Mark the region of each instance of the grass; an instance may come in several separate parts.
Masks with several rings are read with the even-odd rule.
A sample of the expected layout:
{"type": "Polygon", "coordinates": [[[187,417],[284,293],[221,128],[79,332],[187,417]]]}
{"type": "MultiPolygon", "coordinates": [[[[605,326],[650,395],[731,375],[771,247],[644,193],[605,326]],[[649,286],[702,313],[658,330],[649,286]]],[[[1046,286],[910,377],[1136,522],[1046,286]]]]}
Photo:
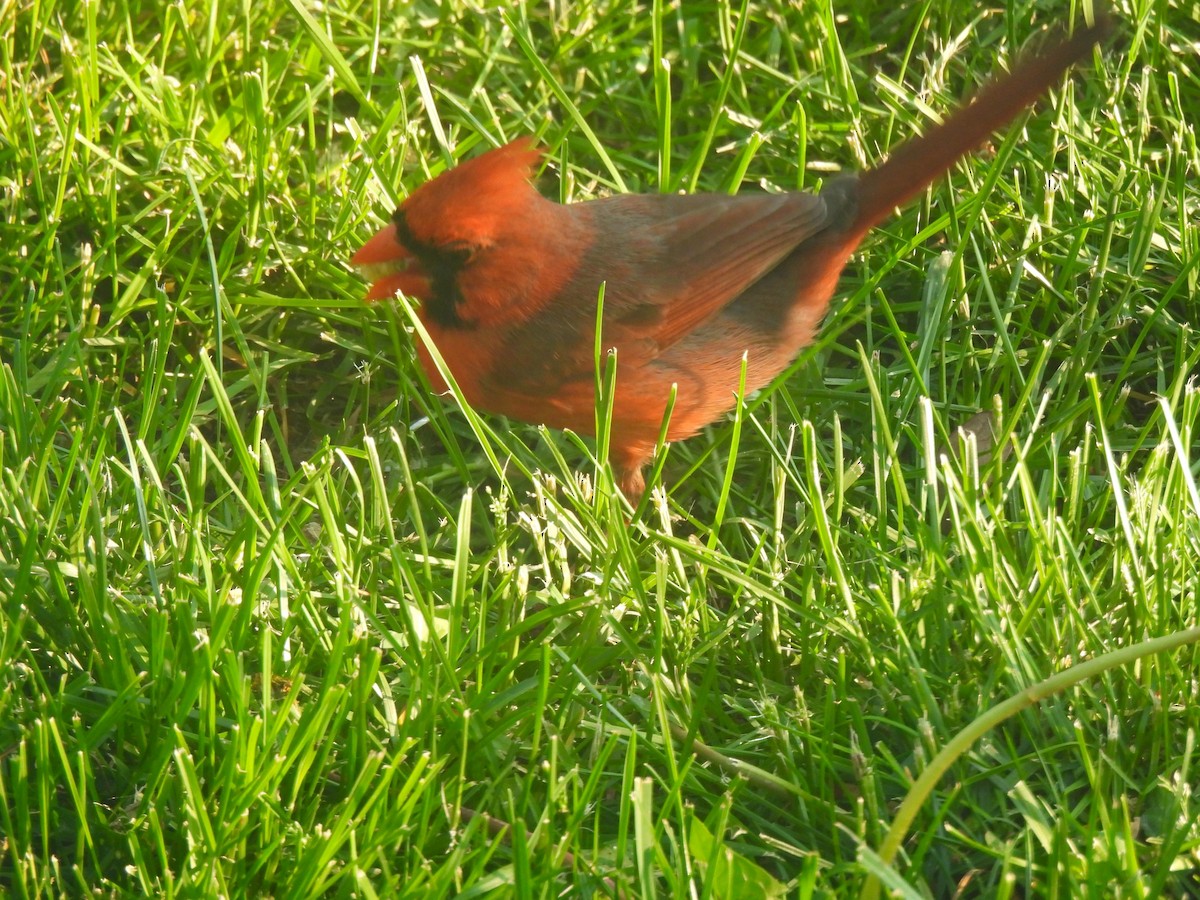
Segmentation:
{"type": "Polygon", "coordinates": [[[851,266],[817,344],[739,416],[665,452],[660,491],[631,525],[586,440],[459,411],[426,389],[401,306],[366,307],[346,259],[407,191],[457,158],[526,132],[550,148],[543,190],[571,201],[619,190],[793,190],[874,161],[952,106],[1044,29],[1083,17],[1071,0],[969,4],[604,3],[214,4],[0,3],[0,804],[0,892],[15,897],[96,895],[804,897],[859,893],[873,874],[902,896],[1179,896],[1199,891],[1196,647],[1127,658],[997,723],[1006,702],[1078,662],[1196,627],[1200,553],[1198,320],[1200,23],[1183,0],[1120,3],[1121,36],[1045,103],[873,235],[851,266]],[[976,718],[991,715],[923,801],[889,865],[879,851],[913,781],[976,718]],[[950,438],[979,412],[994,412],[1000,453],[950,438]]]}

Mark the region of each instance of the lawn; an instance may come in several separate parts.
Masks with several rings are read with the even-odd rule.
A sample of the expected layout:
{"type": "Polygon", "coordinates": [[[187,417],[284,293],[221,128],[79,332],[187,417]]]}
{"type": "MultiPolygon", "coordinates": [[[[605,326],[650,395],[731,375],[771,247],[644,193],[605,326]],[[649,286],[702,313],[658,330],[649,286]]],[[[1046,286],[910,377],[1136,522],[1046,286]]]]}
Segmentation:
{"type": "Polygon", "coordinates": [[[174,3],[20,0],[0,4],[0,887],[5,896],[685,897],[868,896],[877,884],[907,897],[1181,896],[1200,892],[1198,804],[1200,477],[1200,293],[1200,10],[1192,0],[1123,0],[1118,33],[1036,107],[873,234],[851,261],[819,338],[774,385],[695,438],[664,448],[644,508],[627,509],[591,440],[467,411],[431,391],[416,362],[411,303],[363,304],[365,283],[346,261],[408,192],[449,164],[526,133],[548,148],[540,189],[567,202],[618,192],[812,190],[840,170],[866,168],[930,125],[1052,29],[1083,21],[1089,3],[1058,0],[875,2],[335,2],[174,3]]]}

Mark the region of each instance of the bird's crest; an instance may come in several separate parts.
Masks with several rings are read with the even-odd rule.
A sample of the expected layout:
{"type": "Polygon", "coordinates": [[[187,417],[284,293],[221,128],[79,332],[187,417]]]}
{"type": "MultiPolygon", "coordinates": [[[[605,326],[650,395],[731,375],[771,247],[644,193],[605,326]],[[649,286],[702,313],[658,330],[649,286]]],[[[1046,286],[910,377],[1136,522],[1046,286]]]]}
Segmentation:
{"type": "Polygon", "coordinates": [[[485,244],[497,228],[528,203],[533,190],[530,180],[543,154],[531,137],[524,137],[465,161],[416,189],[402,205],[411,226],[419,238],[435,243],[477,237],[485,244]]]}

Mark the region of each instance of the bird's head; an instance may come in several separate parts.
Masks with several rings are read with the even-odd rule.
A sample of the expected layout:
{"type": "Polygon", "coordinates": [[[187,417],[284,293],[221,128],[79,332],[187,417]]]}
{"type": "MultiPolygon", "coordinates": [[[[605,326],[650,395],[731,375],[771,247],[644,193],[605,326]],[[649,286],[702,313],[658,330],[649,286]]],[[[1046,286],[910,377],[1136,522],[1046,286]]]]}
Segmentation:
{"type": "Polygon", "coordinates": [[[490,251],[512,241],[520,241],[524,219],[545,202],[529,182],[541,155],[531,138],[522,138],[462,163],[416,189],[394,212],[391,222],[369,240],[350,260],[373,283],[365,299],[376,300],[394,296],[398,290],[418,298],[435,320],[455,319],[460,302],[460,276],[474,268],[485,268],[490,251]]]}

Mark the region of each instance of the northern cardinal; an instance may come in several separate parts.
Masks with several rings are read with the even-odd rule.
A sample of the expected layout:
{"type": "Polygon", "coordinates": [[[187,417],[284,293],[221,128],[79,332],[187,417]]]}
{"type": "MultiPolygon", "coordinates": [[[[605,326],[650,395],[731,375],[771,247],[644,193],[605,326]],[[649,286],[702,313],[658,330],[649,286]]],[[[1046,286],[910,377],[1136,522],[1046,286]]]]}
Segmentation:
{"type": "MultiPolygon", "coordinates": [[[[849,257],[868,231],[1042,95],[1110,29],[1105,18],[1025,60],[924,136],[914,139],[873,170],[833,179],[820,192],[771,195],[621,195],[563,206],[541,196],[530,183],[541,153],[527,137],[469,159],[416,189],[350,261],[375,281],[366,298],[374,301],[401,292],[420,301],[419,316],[468,401],[482,410],[588,434],[595,433],[595,317],[599,288],[604,284],[602,346],[617,349],[617,369],[610,438],[611,459],[622,491],[635,504],[644,490],[643,467],[653,455],[673,384],[678,388],[666,439],[685,439],[735,406],[743,355],[747,354],[746,391],[759,389],[782,371],[813,338],[849,257]]],[[[418,355],[435,390],[447,388],[422,343],[418,355]]]]}

